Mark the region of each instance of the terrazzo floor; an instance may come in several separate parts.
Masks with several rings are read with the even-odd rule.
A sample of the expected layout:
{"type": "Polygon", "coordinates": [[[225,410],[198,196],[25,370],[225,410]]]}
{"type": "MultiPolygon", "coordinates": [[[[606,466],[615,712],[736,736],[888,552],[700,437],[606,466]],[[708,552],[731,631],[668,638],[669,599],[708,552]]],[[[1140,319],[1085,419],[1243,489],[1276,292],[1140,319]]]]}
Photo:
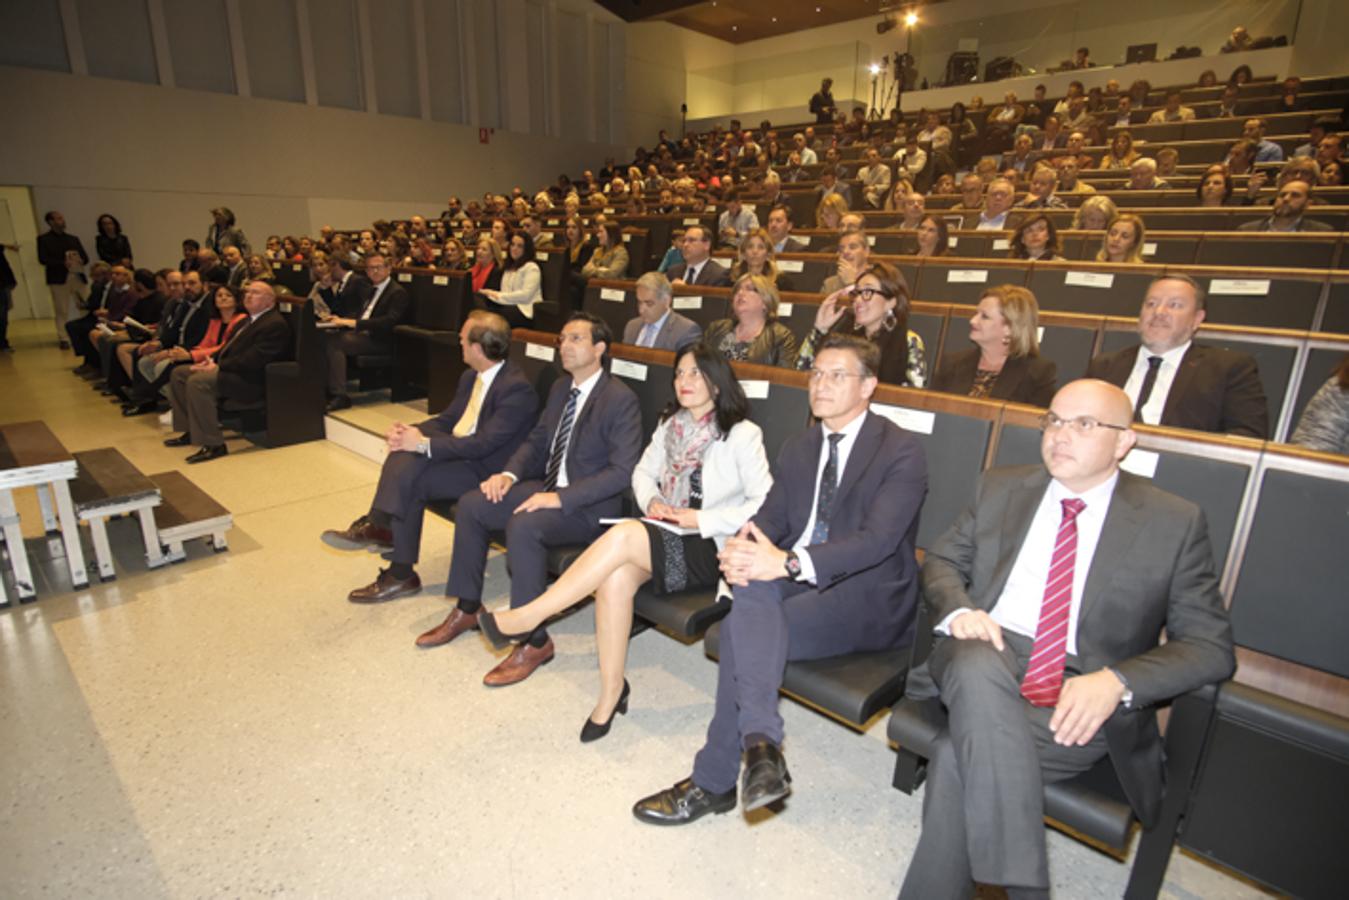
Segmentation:
{"type": "MultiPolygon", "coordinates": [[[[0,889],[2,897],[893,897],[918,835],[921,800],[889,788],[893,758],[880,716],[860,735],[790,701],[783,702],[795,791],[780,815],[719,815],[678,830],[642,826],[630,816],[631,802],[686,775],[710,714],[717,669],[700,651],[651,630],[635,637],[630,655],[632,709],[603,741],[582,747],[576,736],[596,691],[592,614],[586,607],[553,627],[558,658],[523,685],[493,691],[480,682],[497,657],[476,634],[434,651],[417,651],[412,639],[442,618],[452,527],[431,516],[423,534],[422,595],[371,608],[349,605],[344,594],[376,574],[378,556],[335,552],[317,540],[322,528],[343,526],[366,508],[379,466],[328,440],[269,451],[231,440],[229,457],[199,466],[183,466],[185,452],[160,445],[167,431],[150,416],[127,420],[69,371],[74,362],[50,344],[50,323],[19,322],[10,329],[19,353],[0,356],[0,422],[43,418],[72,451],[115,444],[144,472],[178,467],[235,514],[227,554],[193,544],[186,563],[148,571],[130,522],[113,523],[118,580],[73,593],[60,571],[59,546],[31,530],[37,504],[30,489],[18,496],[39,576],[40,601],[0,611],[0,889]]],[[[1119,897],[1128,874],[1124,865],[1054,831],[1048,838],[1057,897],[1119,897]]],[[[1172,860],[1164,897],[1261,897],[1260,891],[1179,852],[1172,860]]],[[[417,411],[366,401],[347,420],[370,429],[417,411]]],[[[488,603],[505,601],[504,559],[489,564],[488,603]]]]}

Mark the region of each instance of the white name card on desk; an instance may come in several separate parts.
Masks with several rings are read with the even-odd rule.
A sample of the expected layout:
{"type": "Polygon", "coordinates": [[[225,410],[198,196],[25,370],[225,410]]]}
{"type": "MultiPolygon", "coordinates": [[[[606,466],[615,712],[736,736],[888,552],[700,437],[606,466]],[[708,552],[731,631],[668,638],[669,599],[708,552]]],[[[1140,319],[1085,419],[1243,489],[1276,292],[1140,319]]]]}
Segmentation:
{"type": "Polygon", "coordinates": [[[1209,290],[1210,295],[1239,296],[1267,296],[1272,282],[1268,279],[1211,279],[1209,290]]]}
{"type": "Polygon", "coordinates": [[[1135,446],[1118,466],[1122,469],[1136,475],[1150,479],[1154,477],[1159,460],[1159,453],[1140,449],[1135,446]]]}
{"type": "Polygon", "coordinates": [[[801,241],[805,246],[809,246],[812,241],[812,236],[808,235],[796,235],[795,237],[801,241]]]}
{"type": "Polygon", "coordinates": [[[1045,326],[1037,326],[1037,341],[1043,341],[1044,334],[1045,330],[1045,326]]]}
{"type": "Polygon", "coordinates": [[[788,318],[792,316],[794,308],[793,303],[787,302],[780,302],[778,308],[778,318],[788,318]]]}
{"type": "Polygon", "coordinates": [[[874,247],[877,239],[875,235],[868,235],[867,237],[868,245],[874,247]]]}
{"type": "Polygon", "coordinates": [[[958,246],[959,238],[955,236],[951,236],[948,240],[948,248],[954,249],[958,246]]]}
{"type": "Polygon", "coordinates": [[[607,215],[612,215],[617,211],[613,208],[604,208],[603,213],[607,215]]]}
{"type": "Polygon", "coordinates": [[[1079,272],[1072,271],[1065,273],[1064,285],[1109,289],[1113,287],[1114,273],[1079,272]]]}
{"type": "Polygon", "coordinates": [[[728,269],[732,266],[733,262],[732,258],[728,257],[716,257],[712,260],[721,266],[722,266],[728,269]]]}
{"type": "Polygon", "coordinates": [[[433,276],[433,285],[438,286],[447,286],[449,282],[448,276],[441,275],[433,276]]]}
{"type": "Polygon", "coordinates": [[[605,288],[601,288],[600,293],[600,298],[607,301],[620,302],[625,302],[625,291],[619,289],[605,288]]]}
{"type": "Polygon", "coordinates": [[[776,261],[776,265],[779,270],[783,272],[792,272],[799,273],[804,270],[804,261],[798,260],[788,260],[782,259],[776,261]]]}
{"type": "Polygon", "coordinates": [[[525,356],[551,363],[555,360],[556,353],[555,348],[545,345],[533,343],[526,343],[525,350],[525,356]]]}
{"type": "Polygon", "coordinates": [[[278,304],[280,311],[285,314],[288,314],[292,312],[292,304],[287,302],[283,302],[278,304]]]}
{"type": "Polygon", "coordinates": [[[1157,251],[1158,246],[1156,242],[1144,242],[1142,249],[1142,255],[1147,256],[1155,256],[1157,251]]]}
{"type": "Polygon", "coordinates": [[[986,283],[988,279],[988,270],[966,270],[956,269],[948,271],[948,283],[986,283]]]}
{"type": "Polygon", "coordinates": [[[536,261],[541,262],[546,262],[550,256],[546,252],[542,251],[536,251],[536,261]]]}
{"type": "Polygon", "coordinates": [[[676,296],[673,300],[672,305],[674,309],[701,309],[703,298],[700,296],[676,296]]]}
{"type": "Polygon", "coordinates": [[[302,271],[302,265],[298,264],[294,264],[291,271],[298,272],[302,271]]]}
{"type": "Polygon", "coordinates": [[[913,433],[932,434],[935,426],[935,413],[884,404],[871,404],[871,411],[888,419],[893,423],[913,433]]]}
{"type": "Polygon", "coordinates": [[[752,399],[766,399],[769,395],[770,382],[765,380],[741,380],[740,384],[747,398],[752,399]]]}
{"type": "Polygon", "coordinates": [[[1010,240],[1005,238],[1001,238],[993,240],[991,249],[995,251],[1004,251],[1010,249],[1010,240]]]}
{"type": "Polygon", "coordinates": [[[279,271],[282,267],[282,264],[279,262],[273,262],[272,265],[273,270],[279,271]]]}
{"type": "Polygon", "coordinates": [[[412,282],[413,278],[412,274],[408,273],[399,273],[397,277],[398,281],[402,283],[408,283],[412,282]]]}
{"type": "Polygon", "coordinates": [[[639,381],[647,381],[648,367],[642,364],[620,359],[614,359],[611,364],[611,374],[639,381]]]}
{"type": "Polygon", "coordinates": [[[687,226],[690,225],[699,225],[701,220],[695,217],[685,218],[682,220],[682,224],[687,226]]]}
{"type": "Polygon", "coordinates": [[[632,235],[628,233],[624,233],[622,236],[622,240],[626,243],[631,241],[632,235]]]}

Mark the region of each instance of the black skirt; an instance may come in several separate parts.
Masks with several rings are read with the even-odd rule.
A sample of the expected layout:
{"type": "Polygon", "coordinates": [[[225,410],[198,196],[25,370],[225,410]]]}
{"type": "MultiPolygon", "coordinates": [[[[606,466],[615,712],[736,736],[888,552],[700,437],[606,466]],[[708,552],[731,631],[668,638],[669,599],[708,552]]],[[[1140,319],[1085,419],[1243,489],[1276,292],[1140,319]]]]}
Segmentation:
{"type": "Polygon", "coordinates": [[[651,590],[659,596],[686,590],[714,588],[720,577],[718,550],[715,541],[696,535],[679,535],[643,521],[648,536],[652,566],[651,590]]]}

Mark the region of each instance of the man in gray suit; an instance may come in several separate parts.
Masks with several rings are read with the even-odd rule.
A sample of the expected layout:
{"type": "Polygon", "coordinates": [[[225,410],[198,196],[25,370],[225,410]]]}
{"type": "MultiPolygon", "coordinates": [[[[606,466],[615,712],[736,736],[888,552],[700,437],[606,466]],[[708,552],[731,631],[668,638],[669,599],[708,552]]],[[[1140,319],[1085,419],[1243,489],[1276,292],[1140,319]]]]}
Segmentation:
{"type": "Polygon", "coordinates": [[[1118,470],[1135,441],[1130,400],[1121,389],[1100,380],[1078,380],[1059,390],[1042,420],[1042,466],[994,470],[982,478],[971,506],[927,552],[921,583],[938,633],[930,658],[910,675],[906,694],[917,699],[939,698],[950,715],[929,759],[921,835],[900,898],[969,898],[975,882],[1009,886],[1009,897],[1048,896],[1049,877],[1043,821],[1043,785],[1084,772],[1108,754],[1125,793],[1144,827],[1156,821],[1162,799],[1163,752],[1154,709],[1159,702],[1231,675],[1235,667],[1230,626],[1219,591],[1205,520],[1199,507],[1153,487],[1147,480],[1118,470]]]}
{"type": "Polygon", "coordinates": [[[698,324],[671,309],[672,301],[672,287],[663,273],[650,272],[641,276],[636,283],[638,316],[625,324],[622,343],[632,345],[672,351],[690,343],[696,342],[701,336],[701,329],[698,324]]]}

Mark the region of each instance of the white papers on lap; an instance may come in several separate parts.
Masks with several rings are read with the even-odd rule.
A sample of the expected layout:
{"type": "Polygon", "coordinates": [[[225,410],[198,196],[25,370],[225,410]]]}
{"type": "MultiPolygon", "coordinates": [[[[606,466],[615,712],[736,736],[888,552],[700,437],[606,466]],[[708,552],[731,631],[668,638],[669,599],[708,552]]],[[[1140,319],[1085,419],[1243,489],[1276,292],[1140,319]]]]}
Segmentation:
{"type": "MultiPolygon", "coordinates": [[[[700,533],[697,529],[685,528],[673,523],[647,517],[642,517],[640,521],[650,524],[677,535],[685,536],[696,535],[700,533]]],[[[633,517],[617,517],[615,518],[601,518],[598,522],[602,525],[610,525],[633,520],[633,517]]]]}

